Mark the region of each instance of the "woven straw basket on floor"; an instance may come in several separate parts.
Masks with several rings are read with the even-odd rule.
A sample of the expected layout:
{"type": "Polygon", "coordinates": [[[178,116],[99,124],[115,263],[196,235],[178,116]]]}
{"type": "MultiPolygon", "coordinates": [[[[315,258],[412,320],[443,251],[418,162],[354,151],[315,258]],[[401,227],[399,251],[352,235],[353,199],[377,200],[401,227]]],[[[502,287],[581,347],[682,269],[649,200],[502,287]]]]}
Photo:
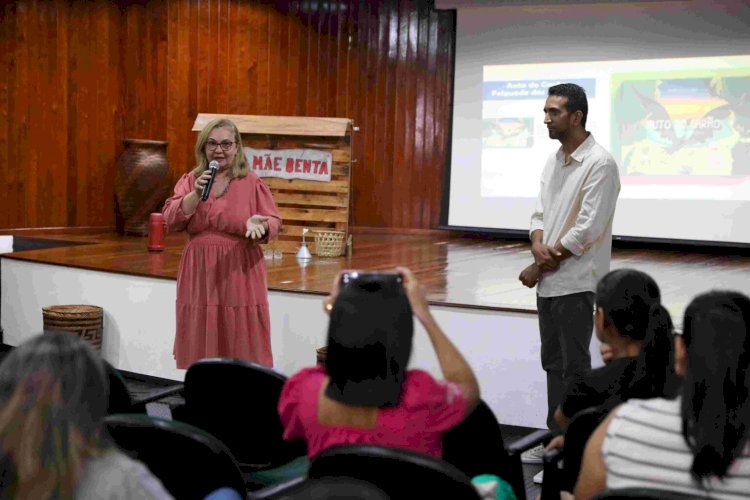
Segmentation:
{"type": "Polygon", "coordinates": [[[43,307],[43,322],[45,331],[53,330],[62,331],[68,331],[82,339],[90,343],[95,350],[101,351],[103,327],[103,311],[102,307],[87,305],[56,305],[43,307]]]}
{"type": "Polygon", "coordinates": [[[313,230],[316,248],[316,255],[324,257],[336,257],[344,254],[345,248],[345,237],[346,233],[342,231],[324,230],[318,230],[314,232],[313,230]]]}

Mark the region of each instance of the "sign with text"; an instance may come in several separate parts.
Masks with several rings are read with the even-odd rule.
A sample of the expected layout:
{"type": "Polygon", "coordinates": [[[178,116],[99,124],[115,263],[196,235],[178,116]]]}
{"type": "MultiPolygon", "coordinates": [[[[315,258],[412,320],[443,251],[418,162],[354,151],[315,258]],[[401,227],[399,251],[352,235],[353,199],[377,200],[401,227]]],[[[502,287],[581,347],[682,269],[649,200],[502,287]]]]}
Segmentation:
{"type": "Polygon", "coordinates": [[[331,178],[332,156],[331,152],[308,149],[290,149],[278,150],[256,149],[245,147],[244,151],[249,163],[251,170],[261,177],[276,177],[288,179],[300,179],[329,182],[331,178]]]}

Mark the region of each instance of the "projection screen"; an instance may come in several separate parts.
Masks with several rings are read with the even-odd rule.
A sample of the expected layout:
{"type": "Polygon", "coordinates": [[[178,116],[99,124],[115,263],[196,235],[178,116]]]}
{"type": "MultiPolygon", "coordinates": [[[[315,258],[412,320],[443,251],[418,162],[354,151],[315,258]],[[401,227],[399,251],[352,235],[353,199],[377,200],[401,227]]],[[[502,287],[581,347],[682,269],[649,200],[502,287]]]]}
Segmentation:
{"type": "Polygon", "coordinates": [[[573,4],[516,3],[500,6],[457,7],[457,22],[454,107],[447,207],[444,222],[447,227],[515,232],[527,230],[545,159],[561,145],[548,137],[542,110],[549,85],[574,81],[586,89],[589,102],[588,131],[614,155],[619,167],[622,187],[612,228],[616,237],[684,241],[745,246],[750,244],[750,7],[744,2],[716,1],[610,2],[573,4]]]}

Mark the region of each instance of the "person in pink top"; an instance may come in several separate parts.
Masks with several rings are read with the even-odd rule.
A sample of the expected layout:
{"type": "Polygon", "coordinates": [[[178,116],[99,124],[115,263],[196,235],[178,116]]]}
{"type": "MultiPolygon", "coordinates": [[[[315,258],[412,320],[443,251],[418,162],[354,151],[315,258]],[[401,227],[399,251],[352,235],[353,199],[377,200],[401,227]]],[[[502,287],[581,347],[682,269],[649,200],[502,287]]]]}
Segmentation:
{"type": "Polygon", "coordinates": [[[178,368],[188,368],[193,362],[206,357],[222,356],[240,358],[269,366],[273,365],[270,337],[270,318],[268,306],[266,268],[260,244],[277,235],[282,222],[268,186],[251,170],[242,148],[241,136],[235,124],[227,119],[217,119],[206,125],[197,138],[195,150],[196,166],[191,172],[184,174],[175,186],[173,196],[166,200],[163,210],[170,232],[187,230],[189,238],[181,258],[177,279],[176,330],[174,354],[178,368]],[[213,161],[218,162],[218,170],[206,201],[201,201],[201,195],[211,176],[207,166],[213,161]]]}
{"type": "Polygon", "coordinates": [[[310,460],[329,447],[347,444],[372,444],[405,448],[441,458],[443,433],[460,423],[479,403],[480,393],[476,377],[467,362],[437,324],[430,312],[423,290],[409,269],[397,268],[398,274],[347,272],[338,274],[331,294],[326,300],[326,309],[330,314],[327,357],[324,366],[305,368],[290,378],[284,386],[278,406],[286,440],[303,439],[307,444],[307,453],[310,460]],[[421,369],[406,370],[412,348],[413,316],[424,326],[434,348],[445,380],[437,380],[421,369]]]}

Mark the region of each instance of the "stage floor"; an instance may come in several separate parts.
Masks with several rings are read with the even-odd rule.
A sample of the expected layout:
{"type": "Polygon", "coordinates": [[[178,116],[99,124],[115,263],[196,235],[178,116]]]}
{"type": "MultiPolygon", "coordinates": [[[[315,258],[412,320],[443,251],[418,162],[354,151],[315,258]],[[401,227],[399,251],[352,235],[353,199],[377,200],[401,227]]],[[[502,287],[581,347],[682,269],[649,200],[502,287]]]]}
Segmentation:
{"type": "MultiPolygon", "coordinates": [[[[546,416],[546,378],[539,362],[540,345],[534,290],[523,287],[516,277],[531,260],[528,242],[439,236],[354,233],[354,254],[349,258],[315,258],[304,267],[290,254],[278,260],[267,260],[274,368],[289,375],[315,362],[315,350],[325,343],[328,321],[320,301],[340,269],[390,269],[399,264],[410,267],[426,287],[436,320],[470,363],[482,388],[482,395],[502,424],[543,428],[546,416]]],[[[96,304],[105,310],[105,329],[102,356],[121,370],[172,380],[183,380],[185,371],[177,369],[172,355],[175,327],[176,275],[186,236],[170,234],[165,252],[148,253],[146,238],[125,237],[114,234],[62,234],[49,231],[22,234],[15,242],[28,249],[0,255],[3,342],[15,347],[43,328],[41,309],[49,304],[96,304]],[[51,240],[80,244],[51,248],[38,248],[51,240]]],[[[653,275],[662,288],[664,301],[679,326],[685,306],[695,294],[714,288],[734,288],[750,294],[750,254],[732,250],[705,252],[670,249],[619,249],[614,250],[613,267],[635,267],[653,275]]],[[[415,333],[410,365],[440,376],[441,368],[426,334],[415,333]]],[[[595,367],[599,361],[597,340],[590,347],[595,367]]]]}
{"type": "MultiPolygon", "coordinates": [[[[529,244],[521,241],[462,238],[430,235],[355,234],[352,257],[327,258],[315,257],[305,265],[300,264],[291,253],[278,260],[266,260],[269,290],[322,295],[328,291],[335,276],[340,269],[388,270],[400,264],[411,268],[426,288],[431,304],[453,307],[485,309],[536,314],[535,291],[522,286],[517,278],[521,269],[531,262],[529,244]]],[[[661,287],[664,303],[679,325],[685,307],[696,294],[715,288],[734,289],[750,295],[750,256],[746,250],[668,248],[649,249],[642,246],[637,249],[616,247],[613,251],[612,268],[632,267],[651,274],[661,287]]],[[[53,248],[28,250],[4,254],[6,258],[107,272],[172,280],[176,279],[180,256],[186,239],[185,234],[173,234],[166,237],[166,251],[153,253],[147,250],[147,238],[123,236],[112,233],[73,234],[51,231],[15,234],[19,240],[55,240],[82,244],[53,248]]]]}

